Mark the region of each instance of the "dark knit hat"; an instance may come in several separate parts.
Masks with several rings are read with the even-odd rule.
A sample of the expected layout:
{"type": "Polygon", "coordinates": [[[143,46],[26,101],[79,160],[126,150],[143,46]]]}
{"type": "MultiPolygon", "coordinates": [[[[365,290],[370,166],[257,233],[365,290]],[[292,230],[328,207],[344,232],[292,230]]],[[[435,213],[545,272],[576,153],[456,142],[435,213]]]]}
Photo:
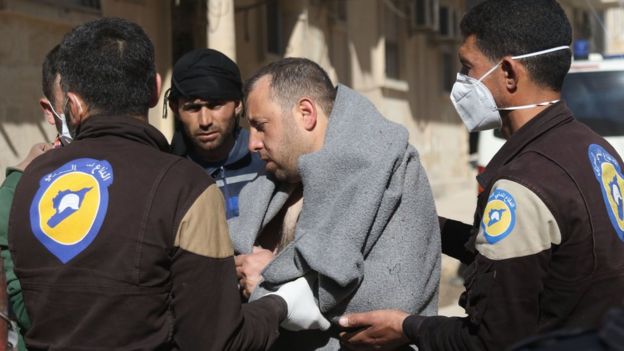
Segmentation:
{"type": "Polygon", "coordinates": [[[240,100],[242,97],[242,84],[240,72],[236,63],[222,53],[212,49],[203,48],[199,49],[195,49],[187,53],[177,61],[173,69],[172,84],[169,99],[174,101],[181,97],[192,99],[193,98],[199,98],[205,100],[240,100]]]}

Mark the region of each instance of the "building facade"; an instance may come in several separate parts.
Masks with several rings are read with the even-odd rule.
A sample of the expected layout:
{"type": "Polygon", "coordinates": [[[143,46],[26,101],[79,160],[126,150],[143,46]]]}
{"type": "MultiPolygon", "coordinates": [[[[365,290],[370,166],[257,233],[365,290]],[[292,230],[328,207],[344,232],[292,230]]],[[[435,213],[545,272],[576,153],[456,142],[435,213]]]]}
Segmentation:
{"type": "MultiPolygon", "coordinates": [[[[41,64],[46,53],[75,25],[103,16],[124,17],[141,25],[155,43],[157,68],[164,80],[164,91],[169,85],[172,63],[188,50],[199,47],[210,47],[222,51],[238,63],[244,78],[249,77],[260,66],[285,56],[301,56],[314,60],[327,70],[334,82],[348,85],[368,97],[387,118],[403,125],[409,130],[411,142],[418,150],[437,197],[474,183],[469,160],[468,134],[456,114],[448,97],[458,69],[457,50],[461,40],[458,24],[466,9],[480,1],[472,0],[0,0],[0,34],[4,38],[0,45],[0,76],[4,79],[0,89],[0,171],[22,159],[35,142],[54,140],[55,132],[43,119],[37,102],[41,95],[41,64]]],[[[587,1],[562,1],[575,27],[575,33],[589,38],[595,48],[604,49],[605,37],[601,36],[594,18],[606,19],[602,0],[592,0],[598,8],[587,8],[587,1]]],[[[174,130],[172,118],[162,119],[162,96],[160,105],[150,111],[150,121],[169,138],[174,130]]]]}

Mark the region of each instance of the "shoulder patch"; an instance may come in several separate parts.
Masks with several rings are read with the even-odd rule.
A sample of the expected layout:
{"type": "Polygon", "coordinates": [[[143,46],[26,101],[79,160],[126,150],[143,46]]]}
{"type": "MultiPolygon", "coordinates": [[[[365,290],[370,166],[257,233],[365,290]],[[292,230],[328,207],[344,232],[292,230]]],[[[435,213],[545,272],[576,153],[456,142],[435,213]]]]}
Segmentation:
{"type": "Polygon", "coordinates": [[[185,214],[181,221],[177,230],[174,245],[192,253],[212,258],[225,258],[233,255],[233,249],[229,234],[225,213],[225,201],[221,192],[215,183],[208,187],[195,201],[185,214]]]}
{"type": "Polygon", "coordinates": [[[107,161],[87,158],[81,158],[69,162],[43,177],[39,183],[39,188],[31,204],[30,211],[31,228],[36,238],[54,255],[64,264],[80,253],[90,245],[98,234],[107,212],[108,202],[108,187],[113,183],[113,169],[107,161]]]}
{"type": "Polygon", "coordinates": [[[488,243],[495,244],[509,235],[512,231],[516,222],[516,202],[513,196],[505,190],[497,189],[490,194],[482,219],[481,225],[485,237],[488,243]]]}
{"type": "Polygon", "coordinates": [[[624,202],[622,191],[624,188],[624,178],[618,161],[601,146],[596,144],[591,144],[588,149],[588,155],[593,171],[600,186],[603,198],[611,223],[619,238],[624,241],[624,202]]]}
{"type": "Polygon", "coordinates": [[[479,253],[492,260],[501,260],[532,255],[551,248],[552,244],[557,245],[561,243],[561,235],[555,218],[544,202],[535,192],[521,184],[510,180],[502,179],[495,183],[484,211],[480,229],[475,242],[475,247],[479,253]]]}

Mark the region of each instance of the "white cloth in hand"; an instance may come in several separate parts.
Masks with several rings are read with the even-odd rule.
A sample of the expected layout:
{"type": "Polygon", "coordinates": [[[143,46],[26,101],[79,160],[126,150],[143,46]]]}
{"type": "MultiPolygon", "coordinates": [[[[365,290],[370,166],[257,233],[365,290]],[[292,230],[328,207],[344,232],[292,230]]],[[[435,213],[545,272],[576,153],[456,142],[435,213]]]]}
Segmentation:
{"type": "Polygon", "coordinates": [[[287,330],[296,331],[314,329],[327,330],[330,326],[330,322],[324,318],[317,305],[309,283],[306,277],[302,277],[283,285],[275,292],[269,294],[274,294],[283,298],[286,302],[288,309],[288,313],[287,318],[280,325],[287,330]]]}

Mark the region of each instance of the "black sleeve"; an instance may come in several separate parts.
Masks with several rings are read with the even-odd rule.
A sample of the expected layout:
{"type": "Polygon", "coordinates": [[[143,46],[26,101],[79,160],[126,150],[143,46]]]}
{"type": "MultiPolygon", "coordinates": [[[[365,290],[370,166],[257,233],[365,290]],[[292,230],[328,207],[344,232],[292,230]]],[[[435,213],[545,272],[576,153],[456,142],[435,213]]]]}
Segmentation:
{"type": "Polygon", "coordinates": [[[540,292],[544,289],[541,282],[550,254],[546,251],[538,254],[499,261],[492,261],[480,255],[476,257],[474,264],[469,267],[468,289],[465,294],[467,317],[463,318],[449,317],[426,317],[419,321],[413,317],[408,317],[404,323],[404,332],[422,351],[437,350],[443,351],[456,350],[504,350],[516,342],[536,333],[539,320],[539,306],[540,292]]]}
{"type": "Polygon", "coordinates": [[[403,326],[403,332],[409,338],[411,342],[418,346],[419,351],[480,351],[486,349],[477,336],[472,334],[470,325],[466,318],[437,316],[433,317],[424,317],[413,315],[405,319],[403,326]]]}
{"type": "MultiPolygon", "coordinates": [[[[280,296],[270,296],[248,304],[243,308],[238,290],[233,252],[225,216],[225,203],[222,193],[214,183],[209,183],[203,190],[196,185],[189,188],[187,197],[180,191],[171,195],[179,205],[171,232],[170,272],[172,303],[175,320],[173,334],[178,347],[182,350],[268,350],[279,335],[279,325],[288,313],[286,303],[280,296]]],[[[205,177],[203,170],[190,175],[205,177]]]]}
{"type": "Polygon", "coordinates": [[[442,217],[438,217],[439,219],[442,242],[442,253],[459,260],[465,264],[470,264],[474,258],[474,253],[467,250],[466,248],[466,244],[469,240],[472,234],[472,226],[458,221],[449,219],[442,217]]]}
{"type": "Polygon", "coordinates": [[[179,248],[172,267],[173,283],[173,300],[176,322],[175,340],[180,350],[267,350],[279,335],[279,324],[286,317],[287,309],[285,301],[280,297],[272,295],[242,306],[236,285],[234,260],[232,256],[220,259],[216,259],[194,254],[179,248]]]}

